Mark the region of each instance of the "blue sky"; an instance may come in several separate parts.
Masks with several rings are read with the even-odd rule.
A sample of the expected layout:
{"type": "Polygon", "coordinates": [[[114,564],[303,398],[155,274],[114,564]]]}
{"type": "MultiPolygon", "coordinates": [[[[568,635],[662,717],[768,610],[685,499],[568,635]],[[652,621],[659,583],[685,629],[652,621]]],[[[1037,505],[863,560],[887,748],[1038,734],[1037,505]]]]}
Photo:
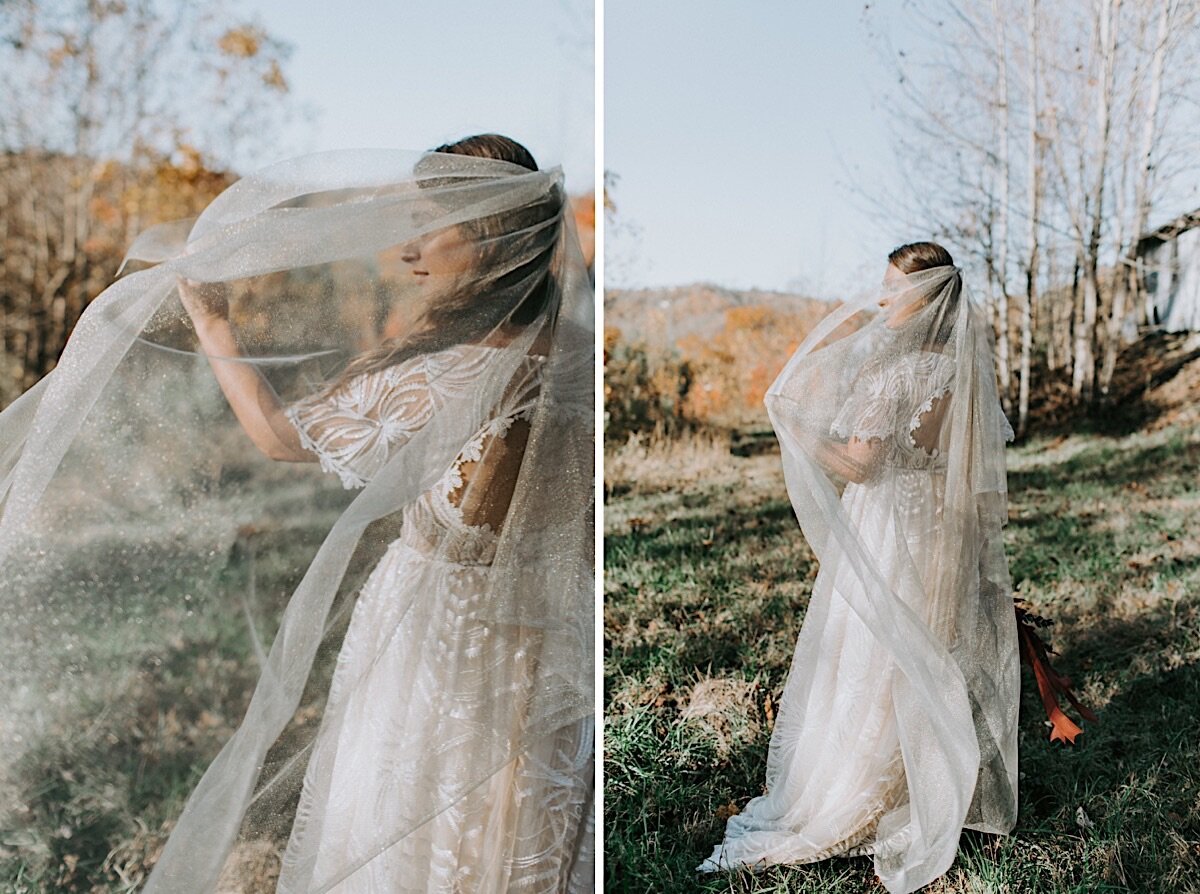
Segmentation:
{"type": "MultiPolygon", "coordinates": [[[[835,299],[882,278],[888,252],[897,245],[930,237],[878,212],[868,212],[863,192],[895,191],[904,174],[895,157],[886,96],[895,93],[894,75],[880,57],[881,38],[888,38],[913,61],[924,52],[913,27],[912,7],[902,0],[759,0],[737,3],[726,0],[605,0],[605,168],[618,177],[612,192],[618,211],[606,235],[606,282],[618,286],[669,286],[704,281],[737,288],[775,288],[835,299]]],[[[1200,200],[1200,164],[1163,196],[1150,221],[1152,227],[1194,208],[1200,200]]]]}
{"type": "Polygon", "coordinates": [[[858,169],[877,179],[892,175],[888,125],[874,99],[886,76],[867,39],[861,2],[761,0],[753,4],[700,0],[607,0],[605,7],[605,167],[616,174],[617,227],[606,234],[610,285],[669,285],[707,280],[734,287],[793,288],[825,296],[864,276],[882,276],[888,250],[919,235],[898,231],[860,211],[852,190],[845,185],[858,169]]]}
{"type": "Polygon", "coordinates": [[[364,0],[330,3],[245,0],[238,6],[244,15],[256,16],[270,33],[295,47],[286,68],[294,99],[316,111],[314,119],[293,126],[280,140],[280,158],[306,151],[351,147],[427,148],[472,133],[498,130],[526,144],[544,168],[561,163],[572,192],[590,191],[594,180],[594,131],[593,6],[590,0],[520,0],[516,4],[477,0],[453,0],[445,3],[379,2],[364,0]]]}

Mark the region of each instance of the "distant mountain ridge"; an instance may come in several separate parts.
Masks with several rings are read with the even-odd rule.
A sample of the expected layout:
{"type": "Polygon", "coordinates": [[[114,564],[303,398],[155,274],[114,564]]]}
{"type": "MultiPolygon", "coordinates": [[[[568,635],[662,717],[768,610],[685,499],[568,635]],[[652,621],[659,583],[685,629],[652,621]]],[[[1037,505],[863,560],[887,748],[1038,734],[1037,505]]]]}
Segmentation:
{"type": "Polygon", "coordinates": [[[672,346],[689,335],[707,339],[725,329],[728,311],[735,308],[759,307],[784,316],[795,316],[809,319],[822,316],[834,307],[830,302],[788,292],[760,289],[738,290],[707,283],[698,283],[677,287],[628,289],[606,289],[604,300],[605,327],[619,329],[624,342],[638,341],[658,347],[672,346]]]}

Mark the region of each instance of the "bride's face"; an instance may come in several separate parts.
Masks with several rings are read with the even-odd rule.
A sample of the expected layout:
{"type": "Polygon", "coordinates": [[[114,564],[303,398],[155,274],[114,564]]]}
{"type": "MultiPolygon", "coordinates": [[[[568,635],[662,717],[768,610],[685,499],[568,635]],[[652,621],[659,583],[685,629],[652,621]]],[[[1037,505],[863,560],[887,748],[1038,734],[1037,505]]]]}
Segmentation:
{"type": "Polygon", "coordinates": [[[912,300],[903,301],[902,296],[910,293],[902,287],[907,276],[893,264],[889,263],[884,276],[882,293],[878,305],[883,310],[889,328],[897,328],[920,310],[920,302],[912,300]]]}
{"type": "Polygon", "coordinates": [[[476,262],[476,246],[459,225],[430,233],[413,240],[405,245],[400,258],[411,267],[412,276],[419,282],[458,275],[473,270],[476,262]]]}
{"type": "Polygon", "coordinates": [[[897,293],[896,290],[904,278],[903,272],[893,264],[889,263],[885,273],[883,281],[884,291],[878,303],[881,308],[886,310],[893,302],[897,293]]]}

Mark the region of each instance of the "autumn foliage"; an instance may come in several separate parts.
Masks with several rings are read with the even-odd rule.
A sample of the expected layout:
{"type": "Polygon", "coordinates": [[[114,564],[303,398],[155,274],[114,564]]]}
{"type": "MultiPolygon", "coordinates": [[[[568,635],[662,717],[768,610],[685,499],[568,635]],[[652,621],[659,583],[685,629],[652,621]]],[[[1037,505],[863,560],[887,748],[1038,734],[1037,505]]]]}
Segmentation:
{"type": "Polygon", "coordinates": [[[1073,745],[1084,730],[1062,711],[1058,701],[1059,696],[1065,697],[1084,719],[1098,723],[1098,717],[1091,709],[1081,703],[1073,691],[1071,680],[1057,671],[1050,661],[1049,654],[1053,652],[1040,637],[1037,630],[1051,625],[1052,621],[1035,614],[1017,599],[1015,608],[1021,661],[1030,667],[1050,726],[1050,741],[1073,745]]]}
{"type": "Polygon", "coordinates": [[[195,215],[234,179],[227,173],[209,169],[196,150],[185,147],[167,157],[146,152],[136,164],[111,161],[81,165],[78,158],[33,151],[0,155],[0,204],[5,207],[0,278],[0,402],[8,403],[54,366],[74,326],[87,304],[112,282],[126,247],[139,230],[163,221],[195,215]]]}
{"type": "Polygon", "coordinates": [[[633,431],[655,430],[668,431],[696,427],[728,428],[761,425],[766,421],[763,399],[770,385],[809,331],[832,309],[831,304],[788,296],[773,302],[771,294],[752,295],[763,303],[728,302],[725,307],[713,306],[712,290],[700,290],[698,294],[685,294],[646,303],[652,310],[638,318],[626,306],[608,315],[626,324],[606,328],[606,399],[607,438],[620,440],[633,431]],[[673,312],[678,322],[663,324],[658,317],[673,312]]]}
{"type": "Polygon", "coordinates": [[[9,402],[53,368],[83,308],[111,283],[133,236],[156,223],[194,216],[235,178],[228,171],[277,157],[279,128],[291,114],[284,65],[292,49],[255,22],[246,20],[229,0],[198,4],[177,0],[147,3],[42,0],[7,4],[0,20],[0,218],[0,407],[9,402]]]}

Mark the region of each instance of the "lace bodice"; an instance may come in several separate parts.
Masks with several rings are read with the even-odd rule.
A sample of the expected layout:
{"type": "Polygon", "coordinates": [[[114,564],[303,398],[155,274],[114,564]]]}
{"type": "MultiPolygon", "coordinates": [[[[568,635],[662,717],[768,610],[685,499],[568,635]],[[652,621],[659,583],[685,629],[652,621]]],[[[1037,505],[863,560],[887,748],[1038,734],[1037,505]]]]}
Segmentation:
{"type": "MultiPolygon", "coordinates": [[[[302,445],[316,456],[323,470],[338,475],[345,488],[364,487],[396,451],[451,401],[471,391],[499,348],[472,343],[422,355],[383,370],[360,374],[329,395],[322,392],[288,406],[285,413],[298,430],[302,445]]],[[[528,354],[501,401],[463,447],[441,478],[403,511],[400,541],[426,555],[466,565],[489,564],[494,556],[498,534],[489,523],[469,525],[457,500],[464,483],[464,465],[480,461],[490,440],[506,438],[516,420],[530,420],[539,395],[545,357],[528,354]]]]}
{"type": "Polygon", "coordinates": [[[918,444],[915,434],[922,423],[922,417],[932,409],[935,401],[952,390],[956,366],[953,359],[939,352],[916,351],[896,356],[882,357],[866,365],[855,382],[850,398],[832,422],[831,433],[840,438],[856,438],[863,441],[878,439],[885,442],[884,465],[892,468],[913,469],[937,469],[945,464],[937,447],[927,450],[918,444]]]}

